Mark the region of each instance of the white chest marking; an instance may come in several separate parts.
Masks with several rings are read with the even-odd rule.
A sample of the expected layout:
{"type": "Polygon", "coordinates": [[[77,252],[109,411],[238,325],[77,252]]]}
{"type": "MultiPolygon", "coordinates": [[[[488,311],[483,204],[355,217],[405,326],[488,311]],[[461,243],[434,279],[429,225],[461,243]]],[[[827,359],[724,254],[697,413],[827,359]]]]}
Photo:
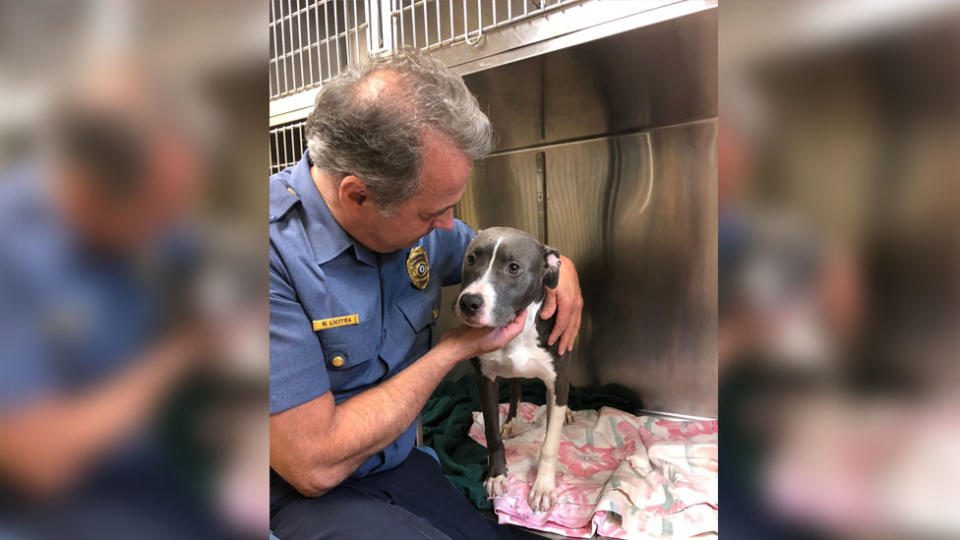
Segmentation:
{"type": "Polygon", "coordinates": [[[551,354],[538,346],[538,337],[536,327],[536,319],[539,315],[541,302],[536,302],[527,307],[523,331],[503,348],[480,356],[481,371],[487,378],[494,380],[498,377],[512,378],[516,377],[541,379],[549,388],[553,385],[556,375],[551,354]]]}

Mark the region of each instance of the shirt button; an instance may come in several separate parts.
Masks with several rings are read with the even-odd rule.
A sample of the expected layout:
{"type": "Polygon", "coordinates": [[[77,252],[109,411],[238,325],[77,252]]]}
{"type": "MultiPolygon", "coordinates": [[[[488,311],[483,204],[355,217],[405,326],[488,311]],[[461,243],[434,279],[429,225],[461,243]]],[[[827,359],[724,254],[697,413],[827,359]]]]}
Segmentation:
{"type": "Polygon", "coordinates": [[[296,191],[292,188],[291,187],[287,187],[288,192],[295,196],[297,196],[297,195],[296,191]]]}
{"type": "Polygon", "coordinates": [[[434,319],[437,319],[438,317],[438,311],[437,309],[433,309],[432,314],[434,319]]]}
{"type": "Polygon", "coordinates": [[[331,364],[335,367],[340,367],[344,364],[344,360],[345,361],[343,357],[339,355],[332,357],[331,364]]]}

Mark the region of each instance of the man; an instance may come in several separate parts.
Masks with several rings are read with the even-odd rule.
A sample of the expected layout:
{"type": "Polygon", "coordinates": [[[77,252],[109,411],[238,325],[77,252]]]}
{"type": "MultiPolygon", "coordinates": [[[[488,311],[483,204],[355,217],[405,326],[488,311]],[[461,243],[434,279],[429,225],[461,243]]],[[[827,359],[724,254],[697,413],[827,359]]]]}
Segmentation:
{"type": "MultiPolygon", "coordinates": [[[[522,315],[503,328],[454,328],[430,348],[443,286],[458,284],[464,249],[476,233],[451,215],[464,191],[473,161],[490,152],[492,134],[491,125],[462,81],[436,61],[409,51],[351,69],[322,88],[306,126],[308,152],[298,164],[270,178],[271,421],[271,528],[281,540],[328,537],[361,538],[484,538],[506,533],[485,521],[443,476],[438,464],[424,452],[413,451],[417,415],[442,377],[459,361],[502,347],[522,330],[522,315]]],[[[556,328],[550,339],[563,353],[569,351],[578,332],[582,299],[574,266],[564,257],[559,287],[548,295],[541,317],[557,316],[556,328]]]]}
{"type": "Polygon", "coordinates": [[[177,108],[166,106],[156,90],[156,80],[123,62],[93,66],[59,99],[48,122],[48,147],[26,165],[0,175],[0,369],[0,537],[139,538],[210,538],[219,533],[201,496],[186,488],[166,447],[170,442],[152,420],[172,392],[195,370],[210,341],[192,322],[181,320],[193,305],[183,284],[196,272],[194,241],[183,220],[203,179],[203,162],[177,108]]]}

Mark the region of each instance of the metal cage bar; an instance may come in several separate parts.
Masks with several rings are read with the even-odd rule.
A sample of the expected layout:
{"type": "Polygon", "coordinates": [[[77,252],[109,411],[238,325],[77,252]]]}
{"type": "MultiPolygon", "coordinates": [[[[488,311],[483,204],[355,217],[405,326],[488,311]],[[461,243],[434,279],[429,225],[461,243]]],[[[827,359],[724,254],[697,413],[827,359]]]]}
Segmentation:
{"type": "Polygon", "coordinates": [[[271,146],[270,150],[271,162],[269,171],[271,175],[279,172],[286,168],[296,164],[301,158],[306,148],[306,141],[304,131],[305,121],[301,120],[272,128],[269,132],[271,146]]]}
{"type": "Polygon", "coordinates": [[[268,65],[270,72],[270,99],[279,99],[319,87],[347,66],[364,61],[368,56],[407,47],[428,51],[463,43],[478,45],[485,33],[531,18],[545,16],[553,11],[589,0],[416,0],[271,0],[269,25],[271,54],[268,65]]]}
{"type": "Polygon", "coordinates": [[[522,12],[514,12],[514,3],[518,0],[476,0],[475,13],[471,8],[473,1],[462,0],[456,5],[453,0],[408,0],[390,0],[390,11],[391,25],[394,29],[392,44],[393,49],[409,46],[428,51],[462,42],[474,45],[478,43],[485,32],[496,30],[527,19],[544,16],[550,12],[587,1],[580,0],[521,0],[522,12]],[[429,40],[429,29],[435,25],[438,38],[434,41],[429,40]],[[464,27],[457,29],[455,18],[462,19],[464,27]],[[505,4],[506,9],[505,18],[501,8],[500,4],[505,4]],[[434,4],[433,13],[429,9],[429,4],[434,4]],[[418,37],[420,33],[424,34],[422,41],[418,37]],[[444,19],[444,10],[448,18],[444,19]]]}
{"type": "MultiPolygon", "coordinates": [[[[379,0],[272,0],[270,7],[270,42],[272,46],[269,66],[271,71],[270,100],[279,99],[321,86],[326,81],[340,73],[344,67],[364,61],[367,54],[378,51],[379,38],[371,35],[371,18],[381,19],[379,0]]],[[[377,23],[378,33],[382,25],[377,23]]]]}

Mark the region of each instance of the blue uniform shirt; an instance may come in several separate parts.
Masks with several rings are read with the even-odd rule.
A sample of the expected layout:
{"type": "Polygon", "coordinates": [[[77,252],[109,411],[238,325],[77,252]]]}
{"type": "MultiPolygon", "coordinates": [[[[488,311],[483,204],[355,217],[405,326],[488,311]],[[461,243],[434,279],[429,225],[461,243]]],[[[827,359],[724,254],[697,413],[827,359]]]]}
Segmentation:
{"type": "MultiPolygon", "coordinates": [[[[428,352],[440,307],[441,287],[459,283],[462,257],[475,232],[459,220],[451,231],[435,230],[422,238],[411,248],[388,254],[377,254],[355,241],[337,224],[313,183],[306,154],[298,164],[270,177],[270,409],[272,415],[302,404],[331,391],[336,404],[385,381],[428,352]],[[425,250],[429,265],[429,280],[424,290],[414,286],[407,269],[407,256],[417,245],[425,250]]],[[[353,474],[356,478],[394,467],[405,459],[414,444],[416,423],[412,423],[398,439],[372,457],[353,474]]]]}
{"type": "MultiPolygon", "coordinates": [[[[149,258],[149,267],[132,256],[106,256],[90,250],[54,205],[49,192],[57,187],[39,165],[30,165],[0,174],[0,378],[0,414],[15,415],[47,398],[91,392],[135,367],[161,333],[172,309],[172,300],[194,268],[194,244],[188,230],[143,242],[140,255],[149,258]]],[[[10,484],[0,481],[0,515],[12,517],[11,531],[23,526],[23,537],[46,536],[50,531],[48,524],[90,523],[101,517],[104,503],[124,516],[124,510],[151,519],[160,516],[171,524],[168,512],[178,512],[184,496],[171,499],[176,490],[171,460],[154,425],[143,425],[110,447],[63,500],[42,510],[43,520],[34,520],[39,514],[24,511],[32,503],[10,484]]],[[[124,524],[106,523],[104,536],[120,529],[124,524]]]]}
{"type": "Polygon", "coordinates": [[[0,357],[3,374],[0,378],[0,410],[24,405],[45,394],[83,390],[117,374],[131,364],[157,334],[165,308],[164,283],[174,283],[188,265],[173,242],[157,242],[151,252],[157,256],[153,275],[138,271],[136,261],[99,256],[84,247],[74,231],[58,214],[45,191],[50,188],[39,167],[26,167],[0,179],[0,306],[0,343],[4,344],[0,357]]]}

